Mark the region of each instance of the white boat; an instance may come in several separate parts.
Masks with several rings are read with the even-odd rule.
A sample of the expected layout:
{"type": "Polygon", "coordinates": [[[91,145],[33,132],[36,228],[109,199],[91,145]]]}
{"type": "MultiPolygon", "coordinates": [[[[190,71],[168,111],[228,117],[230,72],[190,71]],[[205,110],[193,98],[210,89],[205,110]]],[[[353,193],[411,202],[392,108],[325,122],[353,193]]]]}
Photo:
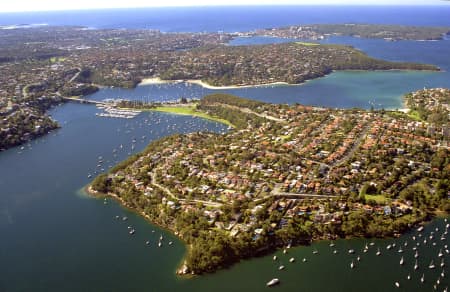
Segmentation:
{"type": "Polygon", "coordinates": [[[277,278],[275,278],[273,279],[268,282],[267,282],[266,286],[270,287],[276,285],[280,283],[280,280],[277,278]]]}
{"type": "Polygon", "coordinates": [[[398,252],[401,253],[403,253],[403,249],[401,248],[399,248],[398,252]]]}
{"type": "Polygon", "coordinates": [[[444,267],[445,266],[444,259],[442,259],[440,265],[440,267],[444,267]]]}
{"type": "Polygon", "coordinates": [[[273,260],[277,260],[277,256],[275,254],[273,257],[273,260]]]}
{"type": "Polygon", "coordinates": [[[161,241],[158,242],[158,247],[161,247],[162,245],[161,241]]]}
{"type": "Polygon", "coordinates": [[[424,227],[422,226],[421,226],[416,230],[419,232],[423,231],[424,227]]]}
{"type": "Polygon", "coordinates": [[[381,253],[379,249],[379,247],[376,253],[377,256],[381,255],[381,253]]]}
{"type": "Polygon", "coordinates": [[[391,245],[390,244],[385,248],[388,250],[392,249],[391,248],[391,245]]]}
{"type": "Polygon", "coordinates": [[[280,267],[279,265],[279,270],[283,270],[285,268],[282,264],[280,267]]]}
{"type": "Polygon", "coordinates": [[[354,262],[352,261],[350,265],[350,268],[353,269],[354,267],[354,262]]]}
{"type": "Polygon", "coordinates": [[[329,245],[330,247],[334,247],[335,245],[332,241],[329,245]]]}
{"type": "Polygon", "coordinates": [[[429,265],[429,268],[432,269],[436,268],[435,267],[435,263],[434,265],[433,259],[429,265]]]}
{"type": "Polygon", "coordinates": [[[399,263],[401,264],[399,265],[403,265],[404,263],[404,259],[402,256],[401,259],[399,263]]]}
{"type": "Polygon", "coordinates": [[[417,270],[418,268],[418,264],[417,260],[415,261],[414,270],[417,270]]]}
{"type": "Polygon", "coordinates": [[[355,251],[353,249],[349,249],[348,252],[349,254],[353,254],[355,251]]]}
{"type": "Polygon", "coordinates": [[[425,280],[424,275],[423,273],[422,276],[420,280],[423,284],[425,280]]]}
{"type": "Polygon", "coordinates": [[[410,274],[408,274],[407,279],[410,280],[411,278],[410,274]]]}
{"type": "Polygon", "coordinates": [[[438,254],[438,257],[442,257],[443,255],[442,250],[441,248],[438,254]]]}
{"type": "Polygon", "coordinates": [[[400,286],[399,282],[395,282],[395,285],[398,289],[400,286]]]}
{"type": "Polygon", "coordinates": [[[306,258],[302,258],[304,259],[301,261],[306,262],[307,261],[306,258]]]}
{"type": "Polygon", "coordinates": [[[314,249],[313,254],[318,254],[318,252],[319,251],[315,250],[314,249]]]}
{"type": "Polygon", "coordinates": [[[289,259],[289,262],[293,263],[295,261],[295,257],[294,259],[293,257],[289,259]]]}
{"type": "Polygon", "coordinates": [[[418,258],[419,255],[417,249],[414,256],[416,258],[418,258]]]}

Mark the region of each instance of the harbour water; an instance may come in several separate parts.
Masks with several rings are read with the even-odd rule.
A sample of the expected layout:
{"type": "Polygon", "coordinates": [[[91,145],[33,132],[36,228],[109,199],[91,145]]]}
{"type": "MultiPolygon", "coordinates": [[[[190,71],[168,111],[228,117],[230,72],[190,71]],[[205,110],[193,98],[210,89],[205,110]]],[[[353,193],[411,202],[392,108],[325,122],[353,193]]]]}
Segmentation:
{"type": "MultiPolygon", "coordinates": [[[[87,174],[98,170],[97,164],[100,156],[105,168],[135,152],[142,150],[149,141],[177,132],[190,132],[199,130],[226,131],[225,125],[196,118],[159,113],[142,113],[133,120],[96,118],[97,107],[91,105],[67,104],[53,109],[52,114],[64,127],[49,135],[34,141],[24,149],[14,148],[0,153],[0,235],[0,291],[213,291],[264,291],[266,282],[277,276],[282,282],[275,290],[282,291],[387,291],[395,289],[394,281],[400,282],[402,291],[431,291],[442,270],[437,252],[442,249],[447,260],[444,244],[449,244],[449,240],[440,240],[444,223],[442,219],[435,221],[423,231],[427,236],[438,226],[440,231],[425,245],[421,241],[419,263],[421,268],[414,273],[411,233],[398,239],[375,240],[368,253],[362,253],[363,245],[370,240],[357,239],[336,241],[334,249],[329,247],[329,242],[320,242],[308,247],[290,248],[287,255],[277,252],[278,262],[273,262],[272,255],[245,261],[215,274],[187,279],[176,278],[175,271],[185,252],[185,246],[171,234],[151,224],[138,215],[121,207],[115,201],[86,197],[81,190],[89,181],[87,174]],[[407,241],[409,245],[401,255],[395,249],[388,251],[384,247],[395,241],[398,246],[407,241]],[[427,267],[432,258],[438,267],[432,270],[427,267]],[[157,243],[161,234],[164,238],[162,247],[158,248],[157,243]],[[423,272],[427,279],[422,285],[419,280],[423,272]],[[381,256],[374,255],[378,246],[383,251],[381,256]],[[398,265],[402,254],[405,260],[404,266],[398,265]],[[130,236],[128,225],[137,231],[130,236]],[[351,260],[355,260],[355,269],[350,269],[351,260]],[[357,253],[349,255],[347,249],[354,249],[357,253]],[[282,271],[278,270],[280,263],[287,267],[282,271]],[[294,263],[287,262],[290,257],[297,259],[294,263]],[[361,262],[356,262],[357,254],[361,256],[361,262]],[[405,280],[409,272],[412,280],[405,280]],[[331,253],[333,249],[339,250],[338,254],[331,253]],[[319,254],[313,255],[312,250],[317,250],[319,254]],[[123,215],[129,219],[123,222],[123,215]]],[[[446,276],[440,280],[439,291],[449,284],[446,276]]]]}
{"type": "MultiPolygon", "coordinates": [[[[50,114],[61,123],[62,128],[27,145],[0,152],[0,291],[245,291],[262,291],[271,289],[278,291],[432,291],[435,284],[440,292],[450,284],[448,276],[449,255],[445,252],[449,239],[439,240],[445,225],[443,219],[438,219],[425,227],[419,246],[418,270],[414,272],[414,244],[418,243],[412,239],[414,232],[397,239],[374,240],[367,253],[362,252],[364,245],[373,241],[364,239],[338,240],[332,249],[329,242],[320,242],[307,247],[290,248],[286,256],[278,250],[276,262],[271,259],[273,255],[247,260],[214,274],[189,279],[176,277],[175,271],[185,252],[185,246],[171,234],[151,224],[138,215],[121,207],[115,201],[90,198],[83,194],[82,189],[90,181],[88,177],[143,149],[151,141],[172,134],[206,130],[218,132],[226,131],[226,126],[203,119],[159,113],[143,112],[133,119],[108,119],[95,116],[100,112],[95,106],[69,103],[53,109],[50,114]],[[275,277],[281,279],[281,284],[273,288],[266,288],[265,283],[275,277]],[[445,267],[440,267],[441,260],[437,255],[442,248],[445,267]],[[164,238],[162,247],[158,248],[157,243],[161,234],[164,238]],[[432,259],[436,265],[435,269],[427,268],[432,259]],[[394,242],[398,245],[390,250],[385,247],[394,242]],[[137,231],[133,236],[129,234],[129,226],[137,231]],[[348,254],[348,249],[355,249],[355,254],[348,254]],[[292,256],[296,259],[293,264],[288,261],[292,256]],[[423,273],[425,280],[423,284],[419,281],[423,273]],[[397,252],[402,244],[404,253],[397,252]],[[404,265],[398,263],[403,255],[404,265]],[[277,270],[282,263],[285,270],[277,270]],[[426,235],[428,240],[426,244],[422,241],[426,235]],[[353,259],[355,268],[349,268],[353,259]],[[395,282],[399,282],[400,288],[395,288],[395,282]],[[436,235],[429,239],[432,230],[436,235]],[[381,256],[375,254],[379,247],[381,256]]],[[[435,64],[443,68],[444,72],[336,72],[325,77],[296,86],[276,86],[222,90],[241,96],[277,103],[298,103],[335,107],[374,107],[394,108],[402,106],[401,94],[427,86],[450,86],[450,51],[449,41],[435,42],[389,42],[349,38],[338,38],[329,41],[354,45],[373,56],[391,60],[416,61],[435,64]]],[[[211,92],[222,92],[184,83],[139,86],[135,89],[104,88],[90,97],[98,100],[117,97],[152,101],[172,100],[182,97],[200,97],[211,92]]],[[[403,15],[399,19],[405,23],[445,24],[446,18],[423,17],[414,19],[403,15]]],[[[356,14],[335,19],[354,19],[356,14]]],[[[432,14],[446,13],[435,9],[432,14]]]]}

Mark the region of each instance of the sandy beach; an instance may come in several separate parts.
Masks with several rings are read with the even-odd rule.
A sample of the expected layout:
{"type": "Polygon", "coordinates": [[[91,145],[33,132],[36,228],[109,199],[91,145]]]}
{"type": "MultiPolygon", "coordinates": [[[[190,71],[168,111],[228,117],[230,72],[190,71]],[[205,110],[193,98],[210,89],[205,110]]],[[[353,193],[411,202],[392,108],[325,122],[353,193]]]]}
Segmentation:
{"type": "Polygon", "coordinates": [[[201,80],[163,80],[158,77],[155,78],[146,78],[142,80],[139,84],[140,85],[164,84],[169,83],[177,83],[184,82],[201,86],[208,89],[215,90],[235,89],[244,88],[262,87],[282,85],[291,85],[285,82],[276,82],[263,84],[253,85],[241,85],[219,86],[214,86],[206,83],[201,80]]]}

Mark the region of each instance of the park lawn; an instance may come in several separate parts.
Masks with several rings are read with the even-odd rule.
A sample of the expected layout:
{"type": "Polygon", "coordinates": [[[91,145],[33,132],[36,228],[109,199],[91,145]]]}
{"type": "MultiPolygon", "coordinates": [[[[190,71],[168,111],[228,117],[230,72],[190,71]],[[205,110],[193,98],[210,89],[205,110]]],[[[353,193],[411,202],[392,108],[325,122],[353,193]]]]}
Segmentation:
{"type": "Polygon", "coordinates": [[[365,197],[366,201],[369,200],[373,200],[379,204],[385,204],[387,199],[386,198],[385,196],[381,195],[370,195],[366,194],[365,197]]]}
{"type": "Polygon", "coordinates": [[[317,43],[305,42],[297,42],[295,43],[300,45],[307,46],[316,46],[321,45],[317,43]]]}
{"type": "Polygon", "coordinates": [[[219,122],[225,124],[229,126],[234,127],[228,120],[222,119],[208,114],[203,112],[197,111],[195,106],[193,105],[191,106],[162,106],[153,108],[150,110],[154,111],[170,113],[182,115],[187,115],[194,116],[202,118],[219,122]]]}

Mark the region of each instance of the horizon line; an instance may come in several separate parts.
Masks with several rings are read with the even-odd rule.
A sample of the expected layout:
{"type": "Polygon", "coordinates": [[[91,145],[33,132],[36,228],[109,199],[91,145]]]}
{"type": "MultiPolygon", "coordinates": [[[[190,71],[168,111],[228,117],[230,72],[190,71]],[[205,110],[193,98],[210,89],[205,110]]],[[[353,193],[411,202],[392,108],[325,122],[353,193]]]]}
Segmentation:
{"type": "Polygon", "coordinates": [[[79,8],[64,8],[58,9],[26,10],[16,10],[0,11],[0,14],[5,13],[22,13],[45,12],[64,12],[79,11],[102,10],[112,10],[131,9],[154,8],[195,8],[218,7],[288,7],[317,7],[321,6],[344,7],[371,7],[369,6],[387,7],[437,7],[441,6],[446,7],[450,7],[450,1],[442,1],[442,3],[437,3],[427,4],[423,3],[413,4],[404,4],[400,3],[392,4],[383,3],[378,4],[374,3],[368,4],[299,4],[253,4],[231,5],[218,4],[218,5],[213,4],[207,5],[178,5],[156,6],[147,5],[143,6],[123,7],[101,7],[79,8]]]}

